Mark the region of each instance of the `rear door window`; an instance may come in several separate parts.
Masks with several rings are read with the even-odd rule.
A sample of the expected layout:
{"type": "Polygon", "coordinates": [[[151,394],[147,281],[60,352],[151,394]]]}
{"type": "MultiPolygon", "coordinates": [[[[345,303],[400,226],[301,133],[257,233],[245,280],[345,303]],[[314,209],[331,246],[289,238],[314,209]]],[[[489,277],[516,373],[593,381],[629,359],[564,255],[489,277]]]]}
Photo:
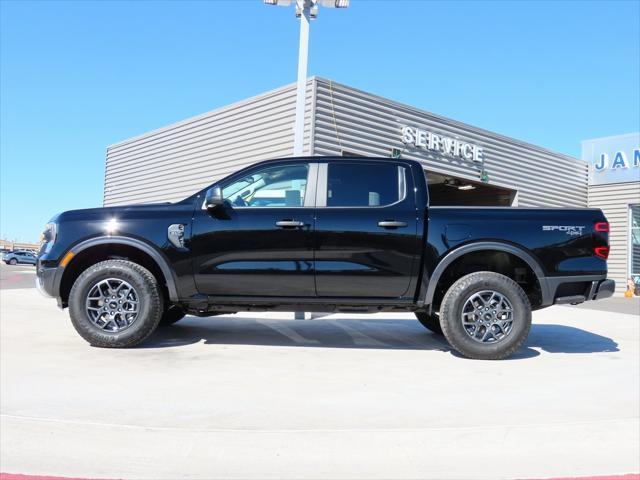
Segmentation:
{"type": "Polygon", "coordinates": [[[390,205],[403,199],[406,194],[406,175],[405,168],[394,163],[360,163],[337,162],[328,164],[327,195],[327,207],[376,207],[390,205]]]}

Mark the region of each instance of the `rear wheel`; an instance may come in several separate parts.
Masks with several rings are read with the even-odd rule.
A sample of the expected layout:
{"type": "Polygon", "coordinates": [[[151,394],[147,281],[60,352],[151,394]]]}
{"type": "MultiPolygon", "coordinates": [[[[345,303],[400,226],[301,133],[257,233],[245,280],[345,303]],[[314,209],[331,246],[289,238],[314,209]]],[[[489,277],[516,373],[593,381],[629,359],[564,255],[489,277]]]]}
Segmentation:
{"type": "Polygon", "coordinates": [[[415,315],[418,321],[426,328],[432,332],[437,334],[442,335],[442,329],[440,325],[440,321],[439,317],[435,314],[429,314],[425,312],[415,312],[415,315]]]}
{"type": "Polygon", "coordinates": [[[71,320],[78,333],[92,345],[100,347],[122,348],[137,345],[148,337],[157,328],[163,313],[163,304],[162,291],[155,278],[147,269],[133,262],[122,260],[107,260],[91,266],[77,278],[71,290],[68,301],[71,320]]]}
{"type": "Polygon", "coordinates": [[[493,272],[477,272],[462,277],[453,284],[443,298],[440,310],[442,331],[453,348],[465,356],[476,359],[502,359],[511,356],[522,344],[529,333],[531,322],[531,307],[528,297],[519,285],[509,277],[493,272]]]}

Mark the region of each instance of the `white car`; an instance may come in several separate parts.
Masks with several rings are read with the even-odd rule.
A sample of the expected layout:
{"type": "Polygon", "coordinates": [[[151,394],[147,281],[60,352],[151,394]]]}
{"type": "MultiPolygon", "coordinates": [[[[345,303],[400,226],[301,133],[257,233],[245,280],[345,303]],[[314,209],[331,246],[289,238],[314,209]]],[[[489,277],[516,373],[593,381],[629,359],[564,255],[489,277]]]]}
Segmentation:
{"type": "Polygon", "coordinates": [[[6,264],[12,265],[16,265],[20,263],[26,264],[30,264],[35,265],[37,258],[33,252],[25,250],[18,250],[3,254],[2,259],[6,264]]]}

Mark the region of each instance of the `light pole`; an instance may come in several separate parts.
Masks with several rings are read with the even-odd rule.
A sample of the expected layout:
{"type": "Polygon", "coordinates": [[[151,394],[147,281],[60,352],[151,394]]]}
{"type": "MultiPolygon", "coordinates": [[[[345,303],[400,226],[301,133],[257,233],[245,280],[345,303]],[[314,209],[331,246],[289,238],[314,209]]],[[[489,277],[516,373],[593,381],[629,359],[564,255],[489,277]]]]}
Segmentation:
{"type": "MultiPolygon", "coordinates": [[[[335,8],[347,8],[349,5],[349,0],[295,0],[296,15],[300,20],[300,30],[298,60],[296,101],[296,109],[294,129],[294,141],[293,156],[303,156],[304,124],[307,70],[308,58],[309,28],[310,20],[317,18],[318,4],[324,7],[335,8]]],[[[289,6],[293,3],[292,0],[262,0],[266,5],[289,6]]],[[[294,319],[305,319],[305,312],[295,312],[294,319]]]]}
{"type": "MultiPolygon", "coordinates": [[[[295,0],[296,11],[296,15],[300,20],[300,31],[298,61],[296,101],[296,111],[294,131],[294,141],[293,156],[301,156],[303,152],[304,124],[305,102],[307,70],[308,57],[309,25],[310,20],[317,18],[318,4],[324,7],[335,8],[347,8],[349,5],[349,0],[295,0]]],[[[269,5],[288,6],[292,4],[293,0],[263,0],[265,4],[269,5]]]]}

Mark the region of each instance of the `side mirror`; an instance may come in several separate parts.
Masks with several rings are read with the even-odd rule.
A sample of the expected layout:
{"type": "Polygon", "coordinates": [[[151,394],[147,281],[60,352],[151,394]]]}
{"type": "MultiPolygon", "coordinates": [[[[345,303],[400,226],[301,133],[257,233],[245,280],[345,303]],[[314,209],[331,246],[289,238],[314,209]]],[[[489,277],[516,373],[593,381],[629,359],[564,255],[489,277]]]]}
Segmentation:
{"type": "Polygon", "coordinates": [[[217,209],[223,205],[224,201],[222,194],[222,189],[218,186],[214,186],[207,190],[205,197],[205,206],[208,210],[217,209]]]}

